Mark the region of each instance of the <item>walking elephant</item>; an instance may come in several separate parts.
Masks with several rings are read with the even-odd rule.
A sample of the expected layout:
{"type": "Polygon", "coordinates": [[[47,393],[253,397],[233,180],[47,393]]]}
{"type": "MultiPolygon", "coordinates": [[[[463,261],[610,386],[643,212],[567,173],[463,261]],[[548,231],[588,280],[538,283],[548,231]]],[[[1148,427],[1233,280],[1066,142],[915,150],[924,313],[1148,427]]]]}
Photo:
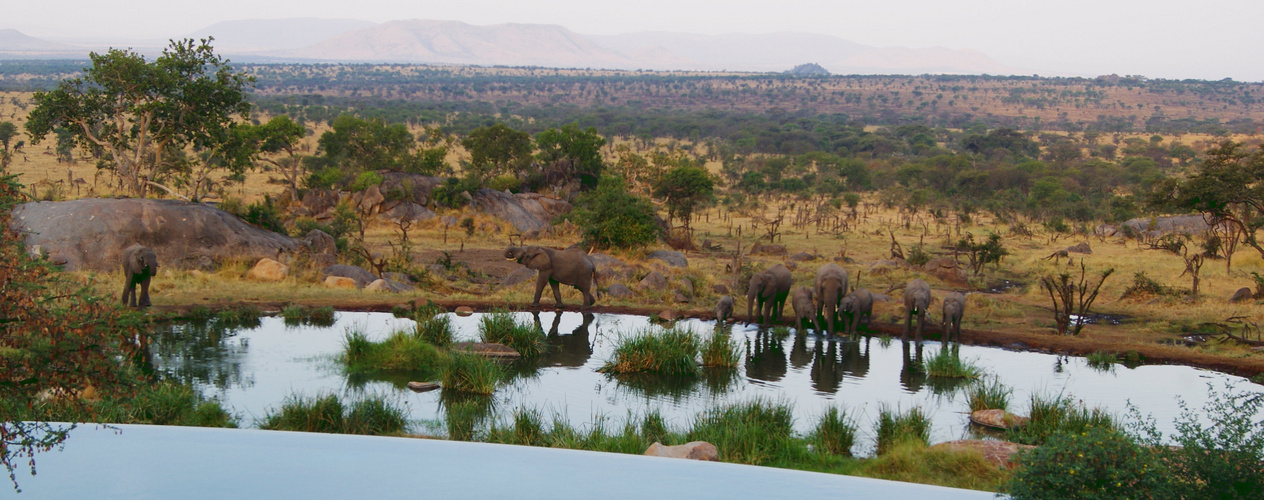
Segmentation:
{"type": "Polygon", "coordinates": [[[125,306],[136,307],[147,307],[151,305],[149,294],[150,279],[157,274],[158,265],[156,255],[150,248],[138,244],[134,244],[123,251],[122,256],[122,264],[125,280],[121,301],[125,306]],[[142,287],[138,298],[137,296],[136,286],[142,287]]]}
{"type": "Polygon", "coordinates": [[[835,325],[841,301],[848,292],[849,280],[847,272],[837,264],[829,263],[822,266],[817,270],[815,280],[815,293],[817,300],[816,314],[824,316],[829,334],[835,334],[835,325]]]}
{"type": "Polygon", "coordinates": [[[959,343],[960,337],[961,321],[964,313],[965,303],[965,296],[958,292],[951,292],[943,300],[943,335],[942,340],[945,345],[953,340],[954,336],[959,343]]]}
{"type": "Polygon", "coordinates": [[[917,317],[917,326],[915,338],[918,342],[922,340],[926,317],[927,309],[930,305],[932,296],[929,284],[920,279],[913,279],[907,285],[904,292],[905,312],[906,320],[902,332],[901,339],[906,341],[915,313],[917,317]]]}
{"type": "Polygon", "coordinates": [[[871,317],[874,298],[872,293],[864,287],[854,291],[843,298],[840,304],[841,315],[844,316],[845,326],[846,333],[853,338],[857,337],[857,329],[863,317],[867,324],[871,317]]]}
{"type": "Polygon", "coordinates": [[[757,302],[759,309],[759,322],[762,326],[768,320],[779,321],[792,284],[792,277],[789,269],[782,264],[776,264],[752,276],[747,290],[748,308],[748,323],[752,317],[752,304],[757,302]]]}
{"type": "Polygon", "coordinates": [[[820,324],[817,319],[816,314],[816,307],[813,290],[805,286],[799,286],[793,293],[791,299],[791,304],[794,310],[795,316],[795,328],[801,328],[805,319],[820,332],[820,324]]]}
{"type": "Polygon", "coordinates": [[[537,246],[510,247],[505,250],[505,259],[514,260],[528,268],[538,271],[536,286],[532,306],[538,306],[545,284],[551,285],[555,301],[555,306],[559,308],[563,306],[559,285],[564,284],[576,287],[583,295],[583,306],[587,307],[595,304],[594,288],[596,284],[595,263],[583,249],[576,247],[560,250],[537,246]]]}

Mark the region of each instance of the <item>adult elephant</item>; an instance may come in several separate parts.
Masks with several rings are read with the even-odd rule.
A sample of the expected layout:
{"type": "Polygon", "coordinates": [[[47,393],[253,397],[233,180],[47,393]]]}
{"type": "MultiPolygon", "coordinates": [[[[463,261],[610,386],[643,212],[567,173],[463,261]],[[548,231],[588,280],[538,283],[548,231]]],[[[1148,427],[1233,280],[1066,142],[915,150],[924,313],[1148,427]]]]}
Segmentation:
{"type": "Polygon", "coordinates": [[[927,311],[932,299],[930,285],[922,279],[913,279],[907,285],[904,293],[905,313],[906,319],[902,333],[901,339],[906,341],[915,313],[918,319],[915,338],[918,342],[922,340],[927,311]]]}
{"type": "Polygon", "coordinates": [[[125,306],[136,307],[147,307],[151,305],[149,294],[150,279],[157,274],[158,265],[156,255],[151,249],[139,244],[135,244],[122,251],[122,265],[125,281],[122,296],[122,302],[125,306]],[[136,288],[137,284],[142,288],[137,298],[136,288]]]}
{"type": "Polygon", "coordinates": [[[829,334],[835,334],[835,324],[840,304],[844,296],[848,293],[849,279],[847,272],[837,264],[829,263],[822,266],[817,270],[815,278],[815,294],[818,300],[815,314],[824,316],[829,334]]]}
{"type": "Polygon", "coordinates": [[[789,269],[782,264],[776,264],[752,276],[747,290],[748,308],[748,323],[752,315],[752,304],[757,301],[759,309],[759,324],[763,325],[768,320],[779,321],[792,284],[792,277],[789,269]]]}
{"type": "Polygon", "coordinates": [[[506,259],[515,260],[528,268],[538,271],[537,281],[532,306],[539,306],[541,296],[546,283],[552,287],[556,307],[563,307],[559,285],[564,284],[576,287],[582,294],[584,307],[596,304],[592,289],[596,283],[595,272],[595,263],[583,249],[576,247],[560,250],[537,246],[515,247],[510,246],[505,252],[506,259]]]}

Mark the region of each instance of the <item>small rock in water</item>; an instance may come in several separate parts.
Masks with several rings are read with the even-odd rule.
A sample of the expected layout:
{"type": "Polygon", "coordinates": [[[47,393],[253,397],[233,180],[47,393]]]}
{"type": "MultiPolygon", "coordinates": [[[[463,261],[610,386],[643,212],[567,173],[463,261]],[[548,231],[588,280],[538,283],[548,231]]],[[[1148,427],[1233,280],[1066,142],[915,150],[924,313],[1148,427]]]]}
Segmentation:
{"type": "Polygon", "coordinates": [[[1012,414],[1000,409],[989,409],[974,411],[970,417],[971,422],[982,426],[1004,430],[1024,425],[1028,420],[1028,418],[1012,414]]]}
{"type": "Polygon", "coordinates": [[[471,307],[467,306],[460,306],[456,308],[455,313],[459,316],[463,317],[473,315],[474,311],[471,307]]]}
{"type": "Polygon", "coordinates": [[[418,393],[432,391],[440,388],[440,384],[436,382],[425,382],[411,381],[407,383],[407,387],[411,390],[418,393]]]}
{"type": "Polygon", "coordinates": [[[703,441],[694,441],[683,445],[673,446],[665,446],[658,442],[651,444],[643,454],[647,456],[655,456],[698,460],[707,461],[718,461],[718,450],[713,444],[703,441]]]}

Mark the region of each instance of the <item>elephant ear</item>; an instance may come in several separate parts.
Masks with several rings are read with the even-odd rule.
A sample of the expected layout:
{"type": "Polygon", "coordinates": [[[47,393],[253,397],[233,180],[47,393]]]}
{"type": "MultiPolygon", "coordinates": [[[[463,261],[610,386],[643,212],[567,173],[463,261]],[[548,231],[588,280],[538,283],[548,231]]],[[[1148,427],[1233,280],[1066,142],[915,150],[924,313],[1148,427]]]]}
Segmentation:
{"type": "Polygon", "coordinates": [[[528,267],[537,270],[546,268],[551,266],[551,262],[548,254],[541,249],[536,249],[524,253],[520,261],[521,262],[528,267]]]}

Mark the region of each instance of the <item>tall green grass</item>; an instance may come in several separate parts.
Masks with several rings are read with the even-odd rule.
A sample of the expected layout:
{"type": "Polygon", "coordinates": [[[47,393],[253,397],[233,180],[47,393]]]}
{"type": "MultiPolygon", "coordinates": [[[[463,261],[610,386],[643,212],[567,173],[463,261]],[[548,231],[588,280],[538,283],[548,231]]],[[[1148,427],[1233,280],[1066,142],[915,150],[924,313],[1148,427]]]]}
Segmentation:
{"type": "Polygon", "coordinates": [[[415,334],[402,331],[393,332],[388,338],[380,342],[370,341],[365,334],[357,330],[350,330],[345,334],[343,361],[351,372],[416,372],[428,376],[433,376],[441,372],[446,362],[447,355],[415,334]]]}
{"type": "Polygon", "coordinates": [[[702,342],[700,350],[702,366],[709,367],[715,367],[732,368],[737,366],[741,359],[741,347],[734,343],[728,330],[718,331],[708,339],[702,342]]]}
{"type": "Polygon", "coordinates": [[[852,446],[854,445],[857,428],[855,421],[847,415],[845,411],[840,410],[836,407],[830,407],[821,417],[810,435],[810,440],[816,449],[820,452],[838,455],[850,455],[852,446]]]}
{"type": "Polygon", "coordinates": [[[336,395],[330,394],[312,398],[292,395],[283,402],[279,411],[269,411],[260,425],[260,429],[329,433],[376,435],[401,435],[407,430],[408,424],[405,411],[378,396],[369,397],[346,405],[336,395]]]}
{"type": "Polygon", "coordinates": [[[724,405],[705,411],[697,417],[685,438],[689,441],[705,441],[717,446],[722,461],[759,465],[782,460],[807,457],[806,442],[793,436],[793,415],[791,406],[784,402],[775,402],[763,399],[755,399],[750,401],[724,405]]]}
{"type": "Polygon", "coordinates": [[[454,333],[451,324],[451,318],[448,316],[432,316],[418,322],[416,328],[416,334],[423,340],[433,345],[445,348],[451,345],[454,339],[454,333]]]}
{"type": "Polygon", "coordinates": [[[488,395],[493,393],[504,376],[504,368],[494,361],[481,356],[456,352],[452,352],[449,357],[449,361],[444,367],[441,374],[442,385],[447,389],[467,393],[488,395]]]}
{"type": "Polygon", "coordinates": [[[925,361],[927,375],[931,377],[966,379],[972,380],[979,378],[984,372],[982,368],[968,361],[961,360],[956,350],[949,348],[942,348],[936,354],[925,361]]]}
{"type": "Polygon", "coordinates": [[[532,324],[516,321],[512,313],[504,311],[497,311],[486,315],[481,318],[479,328],[481,337],[484,342],[497,343],[505,345],[512,348],[527,358],[539,356],[544,353],[547,346],[545,335],[532,324]]]}
{"type": "Polygon", "coordinates": [[[5,417],[14,420],[24,420],[126,423],[141,424],[210,427],[237,427],[237,421],[228,413],[217,400],[204,398],[190,386],[171,382],[159,382],[154,384],[138,387],[133,394],[108,394],[95,401],[77,401],[66,399],[54,399],[29,407],[20,404],[13,408],[3,407],[5,417]]]}
{"type": "Polygon", "coordinates": [[[1029,420],[1026,425],[1008,430],[1006,434],[1007,440],[1025,444],[1042,445],[1051,437],[1061,434],[1081,434],[1091,429],[1104,429],[1117,432],[1120,428],[1112,415],[1099,408],[1088,408],[1067,395],[1047,396],[1033,393],[1030,400],[1030,411],[1029,420]]]}
{"type": "Polygon", "coordinates": [[[891,450],[896,446],[905,441],[917,442],[924,446],[929,443],[931,423],[928,417],[920,407],[914,407],[905,412],[884,405],[879,408],[877,427],[877,453],[881,455],[891,450]]]}
{"type": "Polygon", "coordinates": [[[629,336],[621,336],[611,358],[598,371],[605,373],[617,374],[646,372],[664,375],[693,377],[699,375],[700,369],[697,359],[699,353],[700,343],[691,331],[673,328],[664,331],[644,330],[629,336]]]}
{"type": "Polygon", "coordinates": [[[971,412],[990,409],[1008,410],[1009,402],[1012,395],[1012,388],[1006,386],[996,377],[989,378],[978,381],[969,388],[968,395],[968,402],[971,412]]]}

